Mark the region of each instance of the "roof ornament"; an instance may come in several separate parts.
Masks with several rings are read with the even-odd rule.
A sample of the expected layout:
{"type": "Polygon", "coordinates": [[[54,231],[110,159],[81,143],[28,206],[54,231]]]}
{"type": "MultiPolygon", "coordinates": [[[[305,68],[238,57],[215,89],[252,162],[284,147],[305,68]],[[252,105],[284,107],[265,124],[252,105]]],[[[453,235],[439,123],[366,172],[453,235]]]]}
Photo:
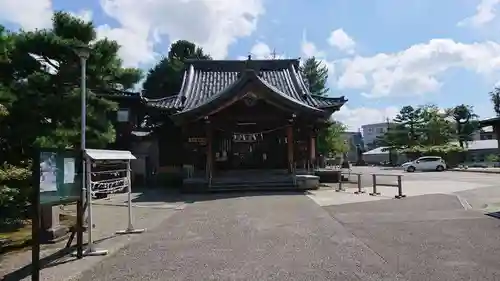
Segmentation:
{"type": "Polygon", "coordinates": [[[277,59],[277,55],[275,47],[271,53],[270,52],[271,59],[276,60],[277,59]]]}
{"type": "Polygon", "coordinates": [[[247,69],[251,68],[249,66],[250,64],[251,59],[252,61],[252,56],[253,55],[249,54],[247,60],[245,62],[245,68],[247,69]]]}

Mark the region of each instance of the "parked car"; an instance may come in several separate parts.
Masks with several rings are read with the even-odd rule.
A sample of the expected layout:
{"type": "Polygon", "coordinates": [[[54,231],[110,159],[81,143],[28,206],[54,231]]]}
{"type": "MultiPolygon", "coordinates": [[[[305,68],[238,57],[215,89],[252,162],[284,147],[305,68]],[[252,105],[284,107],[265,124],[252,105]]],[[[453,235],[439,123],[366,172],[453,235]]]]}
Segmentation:
{"type": "Polygon", "coordinates": [[[426,157],[421,157],[413,161],[407,162],[403,164],[402,163],[402,167],[405,171],[409,172],[413,172],[417,170],[424,171],[428,171],[432,170],[437,171],[443,171],[447,169],[447,166],[445,162],[441,157],[435,156],[424,156],[426,157]]]}

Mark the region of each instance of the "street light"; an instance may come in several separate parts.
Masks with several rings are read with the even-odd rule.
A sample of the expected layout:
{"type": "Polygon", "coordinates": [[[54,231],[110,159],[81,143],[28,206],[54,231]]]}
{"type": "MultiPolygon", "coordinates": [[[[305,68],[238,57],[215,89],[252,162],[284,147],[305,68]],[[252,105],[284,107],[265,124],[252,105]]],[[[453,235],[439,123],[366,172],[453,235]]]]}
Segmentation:
{"type": "MultiPolygon", "coordinates": [[[[83,157],[86,146],[86,104],[87,100],[86,85],[86,62],[90,55],[91,50],[89,46],[85,45],[73,46],[73,50],[80,59],[81,71],[81,145],[82,155],[83,157]]],[[[88,255],[106,255],[108,251],[97,251],[93,248],[92,233],[92,229],[93,225],[92,220],[91,191],[91,186],[87,182],[86,163],[82,162],[82,195],[83,201],[87,203],[88,219],[87,227],[88,235],[88,248],[85,254],[88,255]],[[86,192],[86,201],[85,198],[85,190],[86,192]]]]}
{"type": "MultiPolygon", "coordinates": [[[[86,45],[81,45],[73,47],[73,49],[76,54],[80,59],[81,71],[81,146],[82,152],[86,147],[86,62],[90,55],[90,48],[86,45]]],[[[83,167],[85,172],[85,164],[83,167]]]]}

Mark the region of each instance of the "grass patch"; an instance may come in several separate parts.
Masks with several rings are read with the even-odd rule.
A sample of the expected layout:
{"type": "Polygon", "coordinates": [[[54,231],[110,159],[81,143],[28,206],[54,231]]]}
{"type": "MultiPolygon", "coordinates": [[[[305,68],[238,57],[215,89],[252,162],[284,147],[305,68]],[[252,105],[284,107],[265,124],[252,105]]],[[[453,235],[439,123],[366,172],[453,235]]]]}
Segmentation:
{"type": "Polygon", "coordinates": [[[21,225],[1,227],[0,232],[0,240],[3,242],[0,242],[0,254],[11,251],[23,248],[29,245],[31,241],[32,226],[30,221],[23,221],[21,225]]]}
{"type": "MultiPolygon", "coordinates": [[[[0,254],[22,249],[27,247],[31,244],[32,232],[32,227],[31,220],[28,220],[17,223],[14,225],[1,226],[0,230],[0,254]]],[[[60,214],[60,224],[69,227],[67,228],[73,227],[76,223],[76,216],[69,215],[65,214],[60,214]]]]}

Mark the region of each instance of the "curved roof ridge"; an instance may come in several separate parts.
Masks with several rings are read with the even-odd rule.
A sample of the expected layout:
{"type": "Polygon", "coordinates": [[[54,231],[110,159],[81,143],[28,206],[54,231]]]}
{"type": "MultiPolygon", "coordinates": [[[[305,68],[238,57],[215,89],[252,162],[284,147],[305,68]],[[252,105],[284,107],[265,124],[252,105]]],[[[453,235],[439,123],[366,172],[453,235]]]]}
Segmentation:
{"type": "Polygon", "coordinates": [[[143,99],[147,102],[154,102],[166,100],[176,98],[180,95],[176,94],[178,95],[169,96],[160,98],[151,98],[143,97],[143,99]]]}
{"type": "Polygon", "coordinates": [[[288,100],[296,103],[300,104],[300,105],[318,112],[321,111],[321,110],[306,104],[301,101],[291,97],[282,92],[278,89],[266,81],[257,76],[258,81],[262,83],[262,84],[270,89],[277,94],[278,94],[288,100]]]}
{"type": "Polygon", "coordinates": [[[306,94],[310,95],[311,94],[307,87],[306,87],[304,83],[303,78],[297,70],[296,70],[294,65],[291,65],[292,74],[294,77],[298,85],[302,92],[302,94],[306,94]]]}

